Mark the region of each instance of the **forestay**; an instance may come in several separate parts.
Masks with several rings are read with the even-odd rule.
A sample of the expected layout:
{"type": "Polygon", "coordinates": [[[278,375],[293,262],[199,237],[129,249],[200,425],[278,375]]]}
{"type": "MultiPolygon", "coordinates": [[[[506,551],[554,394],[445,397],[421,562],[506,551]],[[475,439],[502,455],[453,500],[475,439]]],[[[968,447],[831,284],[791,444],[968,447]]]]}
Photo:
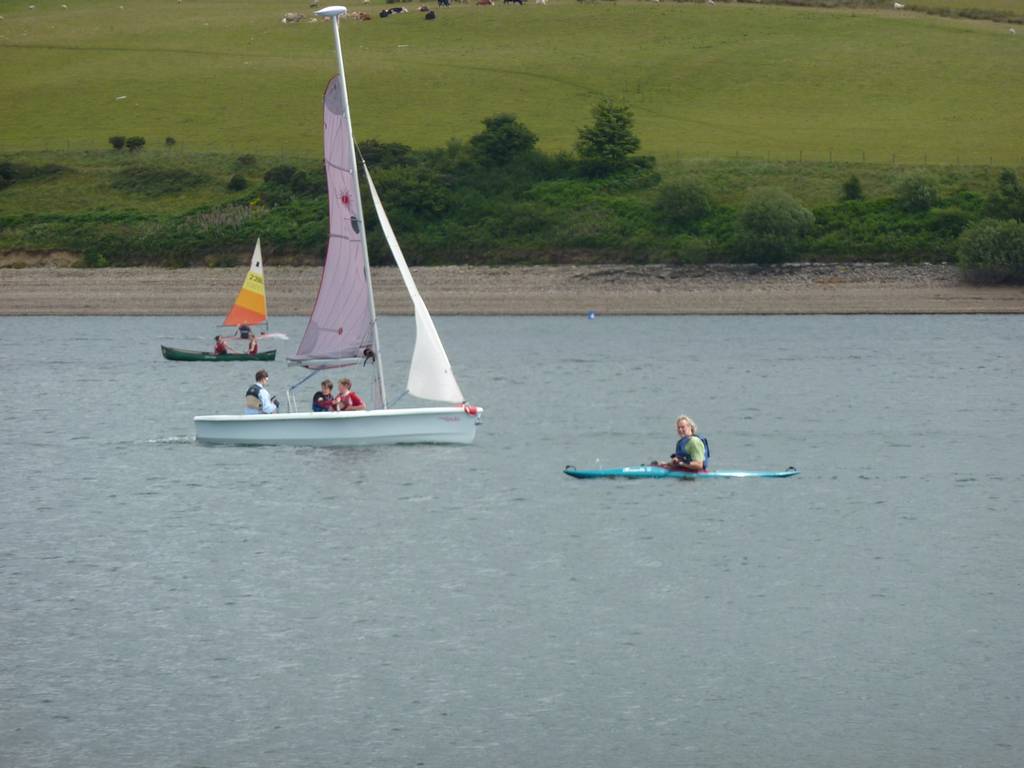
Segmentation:
{"type": "Polygon", "coordinates": [[[462,404],[465,399],[451,369],[451,365],[430,314],[418,290],[365,163],[363,168],[379,222],[414,306],[416,329],[416,339],[408,374],[407,391],[414,396],[425,399],[462,404]]]}
{"type": "Polygon", "coordinates": [[[358,181],[345,103],[338,77],[333,77],[324,93],[324,150],[329,202],[329,242],[317,298],[306,329],[293,361],[303,363],[319,360],[332,361],[363,358],[377,352],[373,347],[373,313],[365,256],[365,233],[358,197],[358,181]]]}

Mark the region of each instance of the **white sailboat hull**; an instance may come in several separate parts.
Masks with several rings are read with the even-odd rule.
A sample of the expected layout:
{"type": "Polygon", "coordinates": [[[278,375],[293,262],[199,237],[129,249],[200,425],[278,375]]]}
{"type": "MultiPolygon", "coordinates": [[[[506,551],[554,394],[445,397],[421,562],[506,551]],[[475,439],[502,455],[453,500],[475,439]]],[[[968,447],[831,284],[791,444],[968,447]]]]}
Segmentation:
{"type": "Polygon", "coordinates": [[[430,407],[426,408],[395,409],[348,412],[318,412],[259,415],[211,415],[194,417],[197,442],[219,444],[262,445],[289,445],[329,447],[422,443],[469,444],[474,440],[481,409],[472,414],[462,407],[430,407]]]}

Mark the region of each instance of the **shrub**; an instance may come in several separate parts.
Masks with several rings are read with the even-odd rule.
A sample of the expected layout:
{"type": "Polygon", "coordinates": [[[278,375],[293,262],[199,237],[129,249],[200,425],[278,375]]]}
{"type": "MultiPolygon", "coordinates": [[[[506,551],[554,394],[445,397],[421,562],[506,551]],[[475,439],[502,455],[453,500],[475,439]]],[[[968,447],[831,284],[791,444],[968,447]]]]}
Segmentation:
{"type": "Polygon", "coordinates": [[[482,120],[486,130],[470,138],[470,145],[484,162],[496,165],[505,165],[513,158],[531,150],[538,140],[538,136],[520,122],[512,114],[502,113],[482,120]]]}
{"type": "Polygon", "coordinates": [[[920,175],[915,175],[904,179],[897,188],[896,198],[898,206],[907,213],[921,213],[926,212],[936,205],[939,198],[937,190],[933,182],[927,177],[920,175]]]}
{"type": "Polygon", "coordinates": [[[275,208],[289,205],[292,200],[292,194],[290,188],[273,184],[262,186],[259,192],[259,203],[266,208],[275,208]]]}
{"type": "Polygon", "coordinates": [[[404,213],[416,216],[433,217],[442,215],[449,209],[451,202],[450,191],[437,175],[425,170],[400,166],[395,166],[381,171],[375,181],[388,211],[389,217],[399,221],[404,213]]]}
{"type": "Polygon", "coordinates": [[[991,283],[1024,283],[1024,222],[987,219],[968,227],[959,238],[957,253],[959,264],[966,278],[974,282],[991,283]]]}
{"type": "Polygon", "coordinates": [[[176,140],[172,137],[165,137],[165,146],[169,148],[176,146],[176,140]]]}
{"type": "Polygon", "coordinates": [[[289,185],[293,177],[297,173],[297,169],[293,166],[284,164],[272,167],[265,173],[263,178],[265,182],[272,184],[277,184],[285,186],[289,185]]]}
{"type": "Polygon", "coordinates": [[[257,162],[257,158],[251,154],[242,154],[236,160],[236,164],[241,167],[250,167],[255,166],[257,162]]]}
{"type": "Polygon", "coordinates": [[[995,218],[1015,219],[1019,221],[1024,221],[1024,189],[1021,185],[1015,172],[1009,169],[1003,169],[999,174],[996,191],[988,199],[985,206],[986,215],[995,218]]]}
{"type": "Polygon", "coordinates": [[[937,208],[930,211],[927,218],[929,229],[950,238],[957,238],[971,222],[971,216],[959,208],[953,207],[937,208]]]}
{"type": "Polygon", "coordinates": [[[844,183],[842,187],[842,199],[848,201],[859,200],[863,199],[863,192],[860,180],[856,175],[852,175],[844,183]]]}
{"type": "Polygon", "coordinates": [[[104,255],[90,250],[83,254],[83,255],[75,265],[81,268],[105,268],[109,266],[109,262],[104,255]]]}
{"type": "Polygon", "coordinates": [[[326,193],[326,174],[322,171],[317,178],[301,170],[297,170],[289,181],[288,185],[294,194],[300,196],[321,195],[326,193]]]}
{"type": "Polygon", "coordinates": [[[359,143],[360,154],[370,167],[381,167],[406,164],[412,161],[412,148],[401,143],[381,142],[374,139],[370,139],[359,143]]]}
{"type": "Polygon", "coordinates": [[[671,226],[684,229],[692,229],[711,213],[712,205],[709,194],[704,186],[695,181],[687,179],[681,182],[665,185],[659,192],[654,206],[659,218],[671,226]]]}
{"type": "Polygon", "coordinates": [[[239,174],[234,174],[230,179],[227,185],[227,189],[231,191],[240,191],[246,189],[248,186],[248,182],[246,178],[239,174]]]}
{"type": "Polygon", "coordinates": [[[127,139],[123,136],[112,136],[107,139],[115,151],[119,151],[123,149],[127,139]]]}
{"type": "Polygon", "coordinates": [[[781,261],[798,252],[803,237],[809,233],[814,223],[813,214],[785,192],[773,187],[754,191],[738,212],[736,224],[737,245],[741,255],[757,262],[781,261]]]}
{"type": "Polygon", "coordinates": [[[131,152],[140,151],[146,143],[145,138],[140,136],[134,136],[126,138],[125,147],[131,152]]]}

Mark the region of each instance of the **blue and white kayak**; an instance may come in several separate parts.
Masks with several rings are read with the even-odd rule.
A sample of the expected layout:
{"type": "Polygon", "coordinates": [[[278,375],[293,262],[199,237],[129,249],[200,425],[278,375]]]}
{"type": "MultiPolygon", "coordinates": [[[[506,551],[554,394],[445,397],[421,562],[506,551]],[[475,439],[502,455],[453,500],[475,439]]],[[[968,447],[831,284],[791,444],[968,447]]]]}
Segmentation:
{"type": "Polygon", "coordinates": [[[578,469],[571,465],[565,467],[564,474],[581,479],[604,478],[653,479],[666,479],[697,480],[715,478],[776,478],[791,477],[800,473],[793,467],[779,471],[720,470],[703,472],[692,472],[677,470],[671,470],[661,466],[651,465],[601,469],[578,469]]]}

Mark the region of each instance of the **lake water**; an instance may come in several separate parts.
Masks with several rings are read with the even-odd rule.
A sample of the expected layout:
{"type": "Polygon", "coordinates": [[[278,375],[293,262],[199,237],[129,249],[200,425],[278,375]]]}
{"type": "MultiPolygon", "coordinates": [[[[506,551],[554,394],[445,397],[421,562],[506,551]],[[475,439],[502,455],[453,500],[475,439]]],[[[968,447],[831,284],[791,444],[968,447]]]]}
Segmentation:
{"type": "MultiPolygon", "coordinates": [[[[158,345],[208,348],[220,318],[1,318],[0,375],[7,404],[0,447],[5,498],[0,504],[0,766],[7,768],[426,766],[435,768],[644,766],[987,767],[1024,765],[1024,462],[1024,317],[883,317],[437,318],[466,396],[487,409],[475,445],[334,449],[209,447],[193,443],[192,415],[237,411],[257,365],[166,362],[158,345]],[[563,465],[616,466],[668,456],[675,442],[674,417],[690,414],[710,440],[716,468],[800,469],[800,476],[783,480],[579,481],[561,475],[563,465]]],[[[402,390],[413,319],[382,318],[385,364],[393,393],[402,390]]],[[[274,362],[270,389],[281,393],[296,371],[274,362]]],[[[289,332],[292,352],[305,323],[285,317],[273,329],[289,332]]],[[[368,392],[365,373],[356,370],[356,391],[368,392]]]]}

